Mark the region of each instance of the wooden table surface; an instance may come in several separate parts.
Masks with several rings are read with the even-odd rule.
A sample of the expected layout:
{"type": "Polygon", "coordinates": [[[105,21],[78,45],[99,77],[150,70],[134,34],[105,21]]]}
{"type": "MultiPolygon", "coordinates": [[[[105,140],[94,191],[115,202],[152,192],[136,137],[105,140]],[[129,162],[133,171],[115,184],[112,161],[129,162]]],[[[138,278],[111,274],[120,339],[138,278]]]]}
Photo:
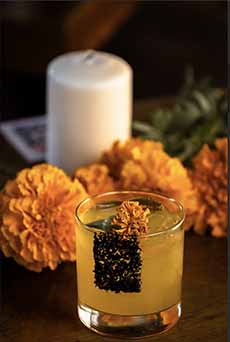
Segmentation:
{"type": "MultiPolygon", "coordinates": [[[[0,325],[0,342],[97,342],[116,341],[115,339],[102,337],[90,331],[81,324],[76,313],[77,298],[75,264],[71,263],[62,264],[54,271],[45,270],[39,274],[33,273],[18,265],[12,259],[2,259],[1,264],[1,302],[0,325]]],[[[186,232],[182,303],[182,317],[174,328],[162,335],[146,339],[146,341],[173,342],[221,342],[227,341],[227,239],[218,239],[206,236],[202,237],[186,232]]],[[[0,136],[0,188],[7,179],[14,176],[15,172],[28,165],[0,136]]],[[[134,108],[136,114],[144,113],[157,103],[150,100],[137,103],[134,108]]]]}

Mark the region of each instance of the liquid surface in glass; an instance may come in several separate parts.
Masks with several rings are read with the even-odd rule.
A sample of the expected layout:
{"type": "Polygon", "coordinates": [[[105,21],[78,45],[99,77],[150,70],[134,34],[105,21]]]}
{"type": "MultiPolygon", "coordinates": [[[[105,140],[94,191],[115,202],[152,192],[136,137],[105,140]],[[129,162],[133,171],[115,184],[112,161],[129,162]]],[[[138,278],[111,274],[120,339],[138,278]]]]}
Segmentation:
{"type": "Polygon", "coordinates": [[[152,210],[149,219],[149,233],[164,232],[157,235],[140,236],[139,242],[141,250],[142,263],[141,272],[141,291],[137,293],[121,292],[117,293],[100,289],[95,286],[94,279],[95,276],[93,271],[95,264],[93,252],[94,235],[95,233],[92,228],[86,228],[85,224],[104,219],[116,214],[118,206],[114,205],[105,207],[100,205],[92,208],[87,211],[81,216],[81,220],[84,224],[78,224],[76,241],[77,259],[78,293],[78,303],[106,313],[122,315],[142,315],[161,311],[167,309],[180,302],[181,298],[181,286],[183,263],[183,255],[184,233],[183,229],[179,227],[173,230],[167,230],[179,221],[178,214],[171,212],[163,206],[158,210],[152,210]]]}

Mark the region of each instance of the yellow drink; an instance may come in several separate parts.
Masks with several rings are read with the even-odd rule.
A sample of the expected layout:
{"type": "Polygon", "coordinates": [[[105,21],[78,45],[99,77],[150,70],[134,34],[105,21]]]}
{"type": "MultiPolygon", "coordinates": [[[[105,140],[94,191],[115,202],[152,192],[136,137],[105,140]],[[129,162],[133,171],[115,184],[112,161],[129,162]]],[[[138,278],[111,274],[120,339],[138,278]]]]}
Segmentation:
{"type": "MultiPolygon", "coordinates": [[[[151,211],[149,218],[149,230],[148,234],[143,234],[138,238],[141,258],[141,279],[140,292],[125,292],[121,291],[117,293],[113,291],[98,288],[95,284],[95,278],[94,239],[95,234],[106,233],[92,227],[87,228],[87,224],[116,215],[117,208],[119,204],[106,205],[102,205],[95,203],[96,198],[90,203],[86,205],[87,209],[80,212],[76,235],[78,301],[79,307],[89,308],[96,312],[100,312],[104,314],[127,317],[138,316],[146,316],[167,311],[178,306],[181,300],[181,287],[183,263],[184,232],[182,228],[183,214],[178,208],[178,204],[172,201],[167,198],[151,194],[161,205],[160,209],[151,211]]],[[[124,192],[123,197],[131,199],[139,197],[148,196],[143,193],[124,192]]],[[[115,195],[115,200],[122,199],[122,193],[116,193],[108,198],[108,203],[115,195]]],[[[105,334],[109,333],[105,329],[101,331],[88,325],[92,329],[105,334]]],[[[107,198],[100,198],[101,203],[106,203],[107,198]]],[[[128,336],[125,332],[124,336],[128,336]]]]}

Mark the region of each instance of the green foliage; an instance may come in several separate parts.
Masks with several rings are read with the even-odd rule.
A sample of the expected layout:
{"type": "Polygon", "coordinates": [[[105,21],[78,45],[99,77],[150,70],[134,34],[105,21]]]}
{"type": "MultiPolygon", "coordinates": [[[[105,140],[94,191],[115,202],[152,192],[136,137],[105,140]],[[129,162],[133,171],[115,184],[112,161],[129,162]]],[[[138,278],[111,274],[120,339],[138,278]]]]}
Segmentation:
{"type": "Polygon", "coordinates": [[[190,163],[192,158],[201,148],[204,143],[212,144],[217,137],[221,137],[227,135],[226,113],[227,115],[227,101],[226,96],[223,90],[218,88],[213,87],[211,80],[207,78],[203,79],[198,82],[195,82],[193,70],[190,68],[186,70],[185,78],[185,82],[176,99],[174,106],[166,108],[160,108],[150,113],[148,122],[133,121],[133,135],[138,136],[144,139],[150,139],[162,142],[166,150],[171,156],[175,156],[185,163],[190,163]]]}

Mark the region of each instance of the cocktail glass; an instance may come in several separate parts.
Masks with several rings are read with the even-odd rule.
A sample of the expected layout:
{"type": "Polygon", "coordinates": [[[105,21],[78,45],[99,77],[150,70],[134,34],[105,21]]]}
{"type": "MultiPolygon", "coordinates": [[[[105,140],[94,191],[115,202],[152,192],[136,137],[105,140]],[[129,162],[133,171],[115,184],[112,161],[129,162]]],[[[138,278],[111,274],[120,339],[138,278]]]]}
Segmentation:
{"type": "MultiPolygon", "coordinates": [[[[184,230],[183,231],[184,211],[182,205],[174,199],[155,193],[139,191],[122,191],[100,194],[86,199],[79,204],[76,210],[76,247],[78,302],[78,314],[81,321],[88,328],[100,334],[123,338],[140,338],[164,332],[173,326],[181,316],[181,289],[183,265],[184,230]],[[139,280],[139,291],[129,284],[131,278],[135,278],[135,271],[128,280],[123,282],[117,290],[116,286],[109,288],[100,283],[100,277],[108,278],[112,282],[114,264],[110,265],[106,253],[110,253],[119,263],[119,251],[114,253],[111,248],[112,239],[108,231],[97,227],[97,222],[116,214],[117,209],[123,201],[145,200],[160,204],[158,209],[151,211],[149,222],[150,229],[148,233],[142,234],[136,239],[139,247],[139,263],[140,269],[139,280]],[[103,270],[103,274],[98,273],[98,267],[107,261],[107,266],[103,270]],[[104,250],[100,254],[100,248],[104,250]]],[[[120,280],[116,273],[115,282],[120,280]]],[[[135,254],[135,247],[129,252],[135,254]]],[[[120,271],[124,273],[124,266],[120,271]]],[[[135,268],[132,264],[129,269],[135,268]]]]}

